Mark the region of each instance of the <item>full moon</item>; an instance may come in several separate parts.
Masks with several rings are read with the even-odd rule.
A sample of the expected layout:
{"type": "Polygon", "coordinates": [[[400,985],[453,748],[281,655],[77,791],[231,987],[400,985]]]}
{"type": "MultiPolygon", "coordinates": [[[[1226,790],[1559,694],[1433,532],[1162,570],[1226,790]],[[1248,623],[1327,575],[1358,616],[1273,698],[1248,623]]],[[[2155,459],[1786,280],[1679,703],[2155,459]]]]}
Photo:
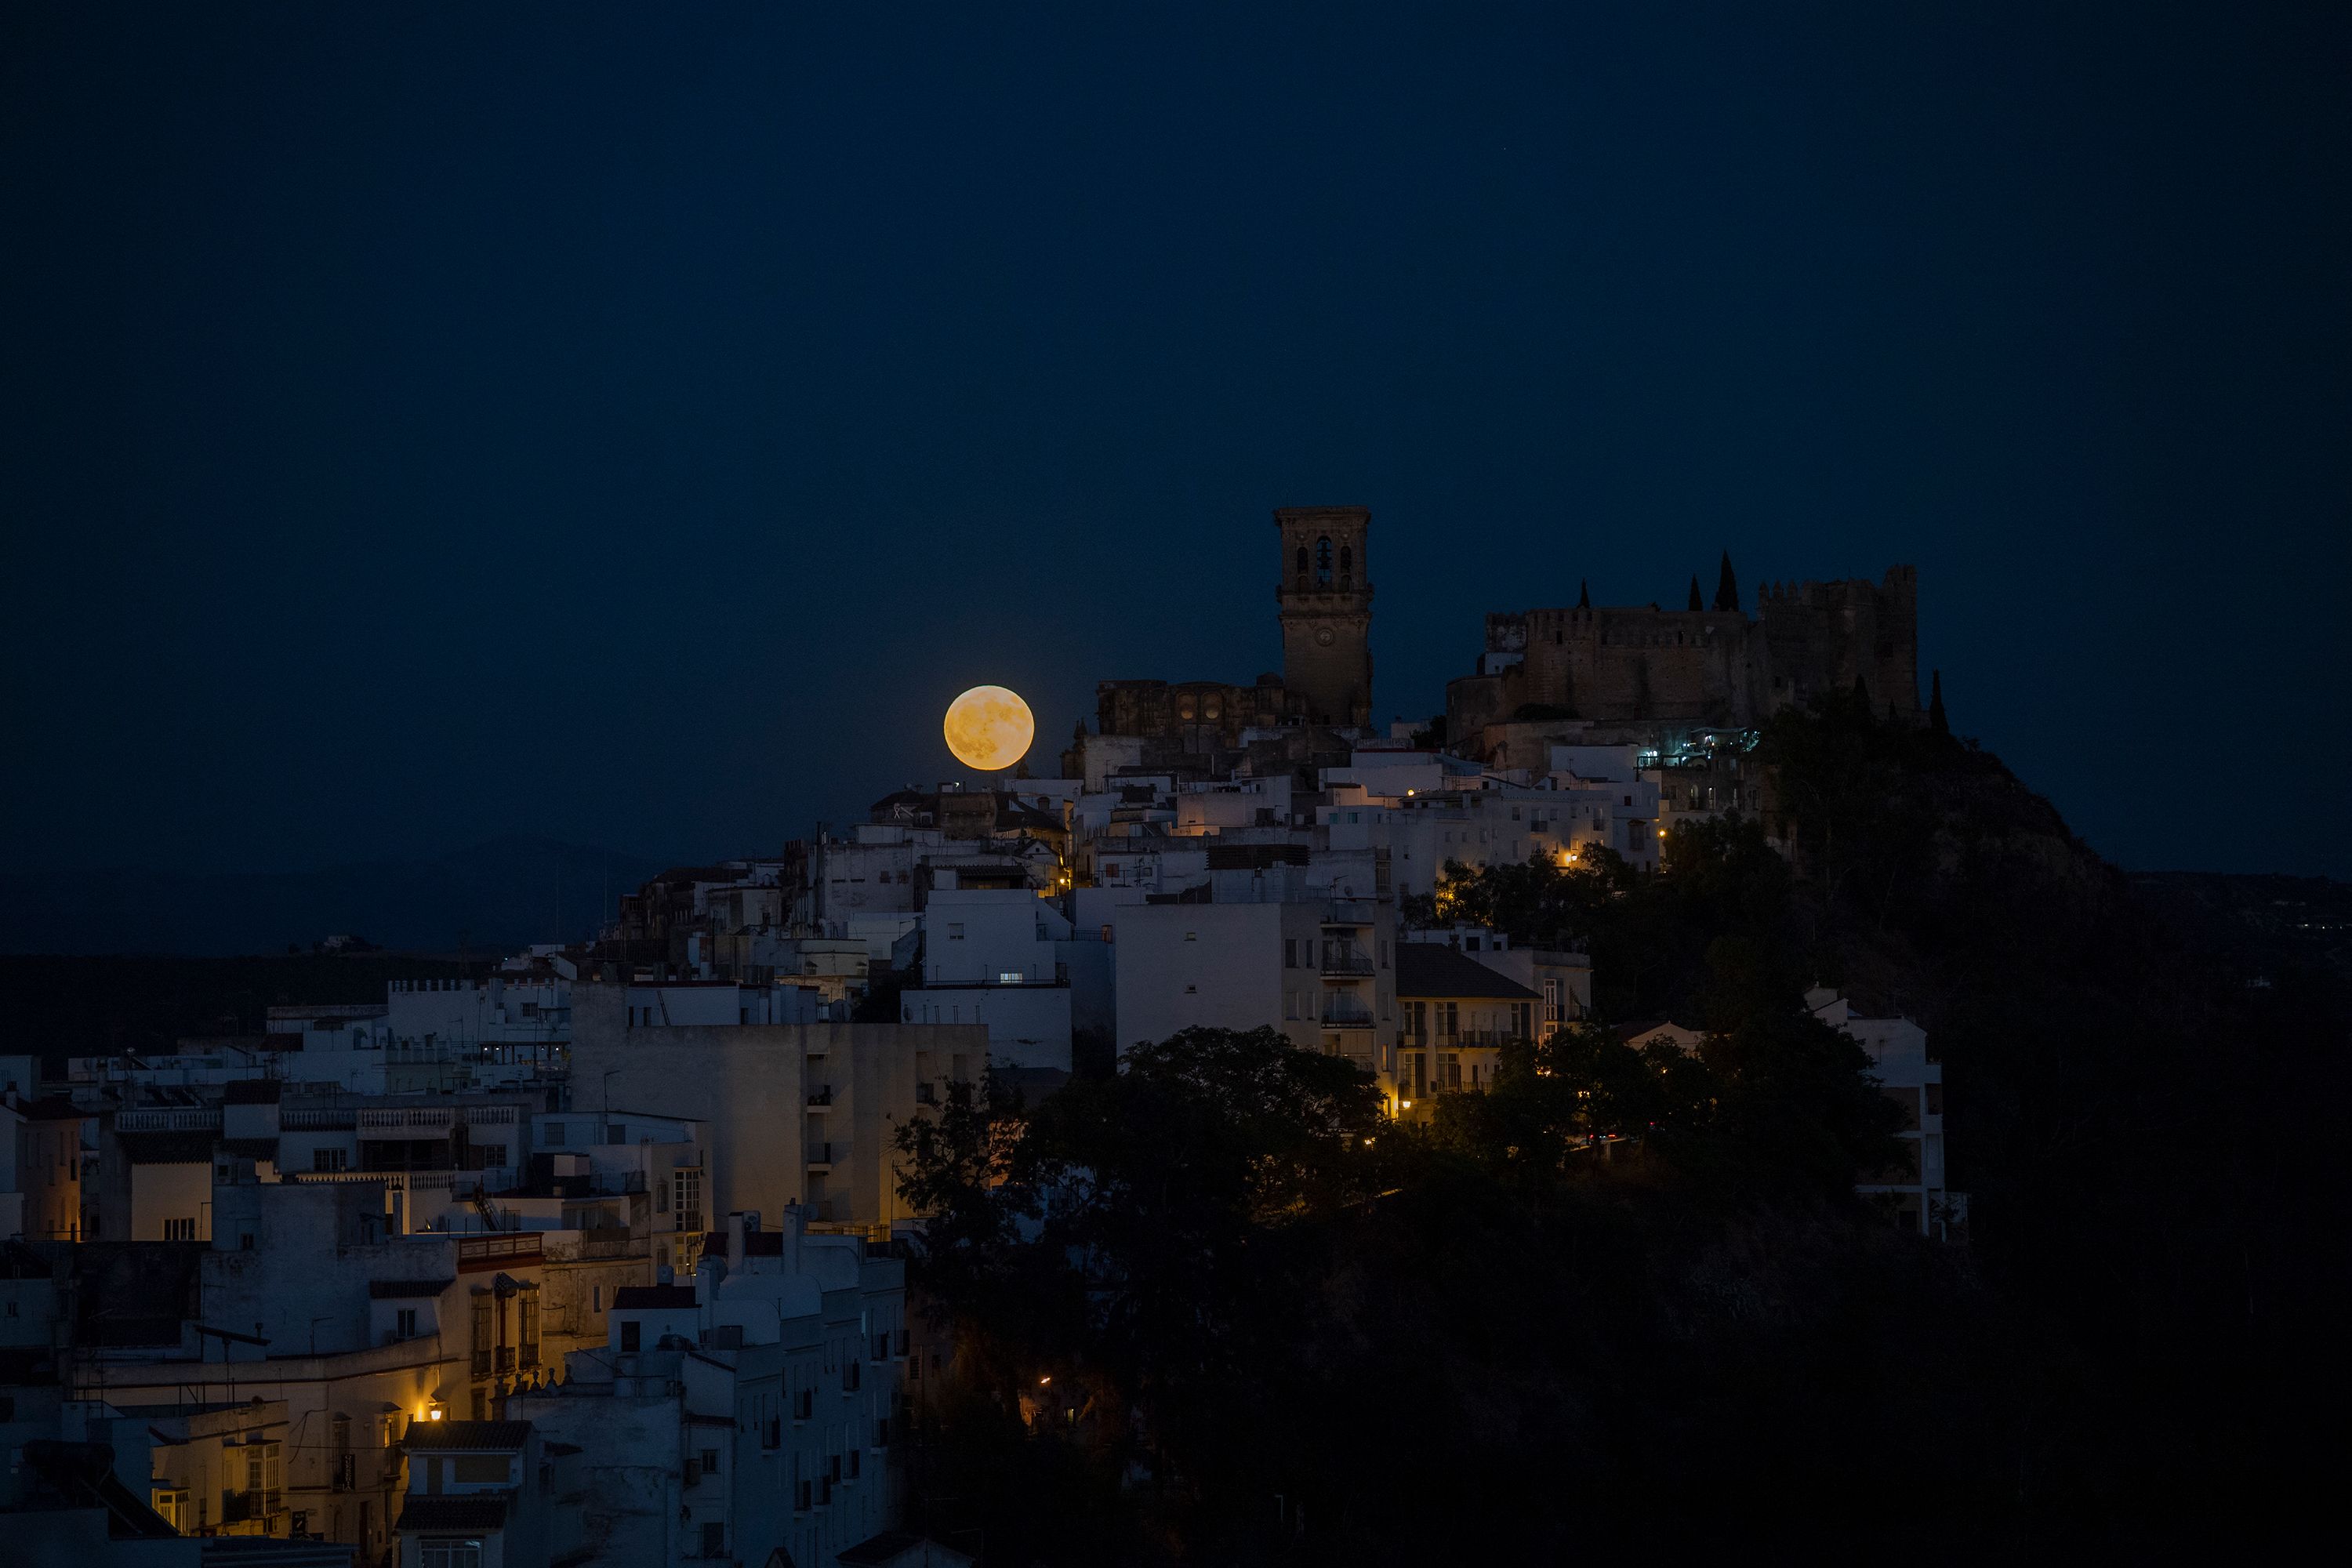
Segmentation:
{"type": "Polygon", "coordinates": [[[1004,687],[987,685],[970,689],[955,699],[946,712],[943,728],[948,748],[961,763],[976,769],[992,771],[1011,767],[1025,754],[1035,734],[1032,712],[1022,698],[1004,687]]]}

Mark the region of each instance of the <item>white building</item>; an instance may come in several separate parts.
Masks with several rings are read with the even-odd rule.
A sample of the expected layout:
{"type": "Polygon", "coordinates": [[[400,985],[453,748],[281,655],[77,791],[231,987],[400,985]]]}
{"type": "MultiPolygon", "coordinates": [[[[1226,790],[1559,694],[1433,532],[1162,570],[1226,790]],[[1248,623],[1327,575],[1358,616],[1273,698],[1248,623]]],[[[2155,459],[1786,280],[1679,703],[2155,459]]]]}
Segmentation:
{"type": "Polygon", "coordinates": [[[688,1284],[656,1286],[624,1293],[604,1350],[572,1355],[562,1385],[511,1403],[539,1431],[579,1447],[587,1497],[585,1537],[596,1563],[680,1565],[698,1561],[829,1563],[891,1529],[901,1507],[890,1458],[904,1436],[899,1386],[910,1349],[902,1261],[870,1256],[858,1237],[806,1235],[794,1210],[780,1230],[759,1230],[755,1215],[731,1214],[688,1284]]]}
{"type": "Polygon", "coordinates": [[[941,889],[932,892],[923,916],[922,984],[901,992],[900,1021],[910,1024],[981,1024],[988,1029],[990,1057],[1001,1066],[1069,1070],[1073,998],[1068,969],[1063,955],[1072,936],[1071,924],[1053,904],[1024,889],[941,889]]]}
{"type": "Polygon", "coordinates": [[[1884,1203],[1905,1226],[1938,1239],[1962,1240],[1966,1233],[1968,1194],[1949,1192],[1947,1183],[1942,1065],[1931,1055],[1924,1028],[1906,1017],[1867,1018],[1853,1014],[1849,1003],[1835,991],[1826,987],[1808,991],[1805,1000],[1817,1017],[1852,1037],[1873,1059],[1873,1071],[1884,1092],[1904,1110],[1905,1125],[1898,1133],[1906,1151],[1900,1165],[1859,1184],[1857,1190],[1884,1203]]]}

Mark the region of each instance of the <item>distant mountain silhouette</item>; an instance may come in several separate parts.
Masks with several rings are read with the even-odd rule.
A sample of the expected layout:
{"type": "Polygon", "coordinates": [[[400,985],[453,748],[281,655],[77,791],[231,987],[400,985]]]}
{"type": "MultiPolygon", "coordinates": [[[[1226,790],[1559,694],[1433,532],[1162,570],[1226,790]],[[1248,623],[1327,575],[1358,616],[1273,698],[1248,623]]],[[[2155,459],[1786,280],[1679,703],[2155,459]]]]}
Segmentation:
{"type": "Polygon", "coordinates": [[[0,873],[0,952],[21,953],[140,953],[209,955],[285,952],[289,943],[307,948],[331,934],[352,934],[383,947],[416,952],[510,950],[532,942],[578,940],[593,933],[608,904],[662,868],[662,863],[633,855],[525,837],[507,837],[427,859],[366,862],[309,872],[190,874],[131,867],[0,873]]]}

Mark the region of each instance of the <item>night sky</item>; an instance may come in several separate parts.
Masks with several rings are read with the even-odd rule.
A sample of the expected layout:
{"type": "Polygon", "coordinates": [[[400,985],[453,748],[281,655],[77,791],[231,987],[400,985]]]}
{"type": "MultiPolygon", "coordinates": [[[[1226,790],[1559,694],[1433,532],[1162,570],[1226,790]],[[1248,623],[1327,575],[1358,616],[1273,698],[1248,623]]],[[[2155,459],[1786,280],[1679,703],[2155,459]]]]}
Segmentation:
{"type": "Polygon", "coordinates": [[[2352,8],[1990,5],[1429,7],[1420,14],[1265,7],[88,6],[76,2],[0,12],[0,488],[11,568],[0,579],[1,863],[293,870],[528,833],[678,859],[774,849],[905,782],[954,776],[937,717],[966,685],[1011,684],[1039,710],[1042,773],[1103,677],[1246,679],[1277,666],[1270,508],[1312,502],[1372,507],[1377,714],[1426,717],[1477,655],[1484,611],[1594,601],[1675,605],[1728,547],[1751,610],[1759,580],[1921,571],[1921,668],[1941,668],[1950,712],[2126,867],[2351,872],[2352,8]]]}

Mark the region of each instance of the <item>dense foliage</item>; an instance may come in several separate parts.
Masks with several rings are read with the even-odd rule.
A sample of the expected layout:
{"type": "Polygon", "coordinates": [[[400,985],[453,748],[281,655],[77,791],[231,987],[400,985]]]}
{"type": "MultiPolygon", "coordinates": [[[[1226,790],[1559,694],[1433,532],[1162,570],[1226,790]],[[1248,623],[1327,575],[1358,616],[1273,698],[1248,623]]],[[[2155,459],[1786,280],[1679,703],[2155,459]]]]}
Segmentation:
{"type": "Polygon", "coordinates": [[[1966,1552],[2170,1546],[2222,1519],[2241,1535],[2284,1522],[2326,1455],[2294,1425],[2340,1360],[2318,1310],[2342,1273],[2341,1249],[2311,1217],[2326,1179],[2322,1107],[2342,1094],[2340,992],[2323,975],[2241,973],[2183,945],[1990,756],[1945,734],[1874,724],[1858,701],[1776,723],[1764,748],[1777,795],[1772,819],[1679,830],[1656,877],[1612,861],[1456,872],[1441,894],[1446,914],[1591,950],[1604,1015],[1678,1018],[1707,1032],[1700,1051],[1633,1050],[1597,1024],[1509,1055],[1488,1094],[1448,1097],[1427,1130],[1391,1127],[1344,1062],[1291,1050],[1277,1033],[1186,1032],[1032,1107],[991,1083],[902,1131],[908,1199],[936,1215],[917,1278],[958,1346],[958,1374],[927,1405],[915,1504],[934,1529],[979,1531],[995,1562],[1403,1562],[1701,1545],[1882,1550],[1921,1538],[1966,1552]],[[1944,1248],[1896,1233],[1852,1194],[1853,1173],[1885,1162],[1892,1116],[1856,1049],[1799,1000],[1817,979],[1925,1022],[1945,1062],[1955,1184],[1976,1191],[1974,1246],[1944,1248]]]}

